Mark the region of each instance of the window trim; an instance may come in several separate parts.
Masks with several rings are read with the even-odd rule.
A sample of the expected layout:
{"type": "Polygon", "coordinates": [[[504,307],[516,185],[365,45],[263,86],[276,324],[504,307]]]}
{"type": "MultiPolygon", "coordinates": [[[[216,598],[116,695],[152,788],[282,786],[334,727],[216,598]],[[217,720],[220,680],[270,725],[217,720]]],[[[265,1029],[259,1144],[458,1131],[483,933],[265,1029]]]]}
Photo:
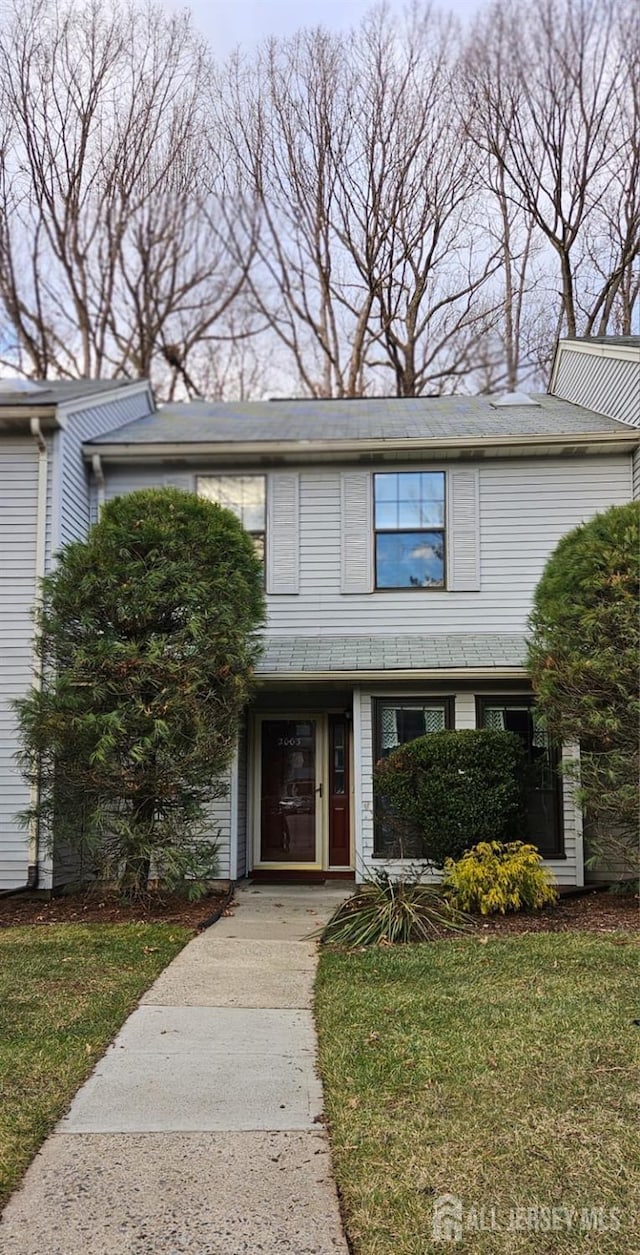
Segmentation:
{"type": "Polygon", "coordinates": [[[424,469],[421,465],[419,470],[413,469],[401,469],[372,471],[371,507],[372,512],[373,580],[373,591],[387,593],[407,592],[440,593],[447,591],[447,565],[448,561],[447,544],[448,518],[448,472],[439,468],[424,469]],[[442,526],[433,525],[421,528],[377,528],[376,523],[376,480],[379,475],[398,474],[437,474],[442,476],[444,495],[444,521],[442,526]],[[377,535],[402,535],[431,534],[436,533],[442,536],[443,552],[443,579],[440,585],[388,585],[382,586],[378,584],[378,564],[377,535]]]}
{"type": "MultiPolygon", "coordinates": [[[[564,786],[561,771],[562,757],[562,746],[555,742],[550,742],[554,757],[553,763],[555,783],[554,793],[555,833],[556,840],[553,852],[540,854],[545,861],[566,860],[564,812],[564,786]]],[[[504,695],[492,693],[475,694],[476,726],[479,730],[485,728],[484,717],[485,709],[489,706],[517,707],[526,704],[531,710],[535,705],[535,697],[530,693],[511,693],[504,695]]]]}

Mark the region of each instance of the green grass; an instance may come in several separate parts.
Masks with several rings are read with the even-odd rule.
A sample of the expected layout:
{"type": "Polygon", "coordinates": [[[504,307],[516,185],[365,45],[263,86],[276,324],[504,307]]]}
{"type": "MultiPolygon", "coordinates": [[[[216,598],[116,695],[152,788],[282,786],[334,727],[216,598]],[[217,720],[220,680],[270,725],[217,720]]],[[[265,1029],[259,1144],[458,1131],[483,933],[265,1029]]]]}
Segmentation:
{"type": "Polygon", "coordinates": [[[163,924],[134,923],[117,925],[51,925],[44,927],[10,927],[0,930],[0,1207],[8,1196],[41,1143],[141,995],[192,934],[185,928],[163,924]]]}
{"type": "Polygon", "coordinates": [[[490,1255],[561,1252],[619,1255],[640,1251],[640,1159],[639,1116],[640,1028],[631,1022],[640,1017],[640,948],[629,935],[562,934],[450,941],[353,953],[324,952],[319,968],[316,999],[321,1065],[336,1174],[353,1251],[358,1255],[428,1255],[446,1250],[490,1255]],[[432,1239],[433,1201],[447,1192],[463,1199],[463,1239],[452,1244],[432,1239]],[[562,1213],[556,1214],[556,1231],[546,1231],[547,1214],[537,1213],[538,1229],[507,1231],[511,1208],[536,1206],[577,1208],[570,1230],[562,1213]],[[588,1230],[581,1208],[619,1209],[620,1231],[588,1230]],[[469,1229],[469,1221],[492,1225],[494,1207],[496,1229],[469,1229]]]}

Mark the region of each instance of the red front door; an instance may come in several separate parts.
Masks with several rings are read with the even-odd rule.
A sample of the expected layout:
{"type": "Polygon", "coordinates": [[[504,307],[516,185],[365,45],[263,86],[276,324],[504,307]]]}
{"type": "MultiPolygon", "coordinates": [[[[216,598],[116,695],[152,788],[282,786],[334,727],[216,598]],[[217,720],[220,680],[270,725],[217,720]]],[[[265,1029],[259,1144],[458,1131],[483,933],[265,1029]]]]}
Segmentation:
{"type": "Polygon", "coordinates": [[[329,761],[328,784],[329,832],[329,866],[339,868],[350,867],[350,805],[349,744],[349,724],[344,715],[329,715],[329,761]]]}

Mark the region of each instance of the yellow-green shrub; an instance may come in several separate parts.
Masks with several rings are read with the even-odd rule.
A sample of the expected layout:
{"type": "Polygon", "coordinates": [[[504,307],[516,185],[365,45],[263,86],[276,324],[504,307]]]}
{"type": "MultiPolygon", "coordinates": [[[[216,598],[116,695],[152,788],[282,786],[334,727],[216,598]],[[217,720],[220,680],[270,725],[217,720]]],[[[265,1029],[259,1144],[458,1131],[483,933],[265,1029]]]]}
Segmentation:
{"type": "Polygon", "coordinates": [[[478,843],[456,862],[452,859],[446,860],[443,887],[450,901],[463,911],[479,911],[483,915],[528,909],[538,909],[557,902],[557,889],[551,874],[544,865],[536,847],[519,841],[503,844],[496,841],[478,843]]]}

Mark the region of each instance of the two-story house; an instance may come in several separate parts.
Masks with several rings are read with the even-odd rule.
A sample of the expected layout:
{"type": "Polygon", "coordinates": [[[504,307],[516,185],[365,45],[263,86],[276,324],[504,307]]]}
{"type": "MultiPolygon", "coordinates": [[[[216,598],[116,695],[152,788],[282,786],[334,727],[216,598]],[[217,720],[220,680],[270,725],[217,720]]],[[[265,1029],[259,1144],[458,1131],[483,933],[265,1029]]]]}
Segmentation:
{"type": "MultiPolygon", "coordinates": [[[[564,342],[559,349],[552,393],[530,396],[384,399],[171,405],[87,435],[81,450],[95,518],[103,500],[143,487],[172,484],[226,505],[240,517],[264,556],[268,617],[255,701],[247,714],[225,796],[211,807],[211,835],[221,840],[221,876],[358,875],[366,868],[398,856],[393,834],[374,812],[373,765],[400,743],[435,729],[486,726],[511,729],[521,735],[528,758],[530,832],[561,885],[580,885],[584,876],[582,820],[570,786],[557,771],[559,755],[576,755],[576,746],[551,746],[538,722],[525,668],[525,635],[532,594],[547,558],[563,534],[594,513],[631,498],[634,458],[640,445],[635,413],[605,414],[608,399],[587,407],[603,362],[630,362],[632,371],[622,388],[629,407],[640,392],[640,343],[600,344],[577,383],[567,366],[573,352],[588,357],[580,342],[564,342]],[[566,399],[568,379],[582,394],[566,399]]],[[[53,866],[40,883],[60,878],[53,866]]]]}

